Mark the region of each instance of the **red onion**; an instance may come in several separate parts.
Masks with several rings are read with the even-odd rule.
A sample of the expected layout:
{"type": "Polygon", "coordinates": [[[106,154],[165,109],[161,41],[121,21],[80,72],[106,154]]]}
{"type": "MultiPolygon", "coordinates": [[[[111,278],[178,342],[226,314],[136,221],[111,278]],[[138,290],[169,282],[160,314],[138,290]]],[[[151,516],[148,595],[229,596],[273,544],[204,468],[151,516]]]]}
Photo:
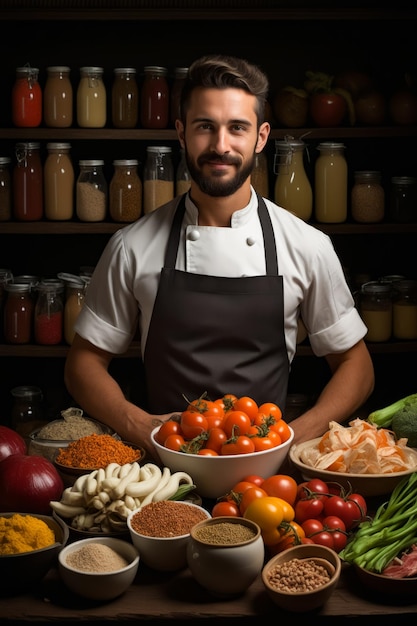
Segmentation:
{"type": "Polygon", "coordinates": [[[0,511],[7,512],[17,512],[50,515],[52,511],[49,504],[51,500],[60,500],[64,487],[62,479],[55,467],[49,460],[41,456],[18,454],[13,454],[0,462],[0,511]]]}
{"type": "Polygon", "coordinates": [[[27,447],[24,439],[14,430],[5,426],[0,426],[0,461],[13,454],[26,454],[27,450],[27,447]]]}

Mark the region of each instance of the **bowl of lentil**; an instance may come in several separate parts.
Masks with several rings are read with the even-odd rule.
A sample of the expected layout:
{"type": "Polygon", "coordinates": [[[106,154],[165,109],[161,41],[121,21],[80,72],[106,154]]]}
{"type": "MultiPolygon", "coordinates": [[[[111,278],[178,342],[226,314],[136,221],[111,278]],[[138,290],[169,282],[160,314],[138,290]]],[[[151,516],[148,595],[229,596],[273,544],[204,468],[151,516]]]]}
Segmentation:
{"type": "Polygon", "coordinates": [[[182,569],[187,566],[186,548],[190,537],[191,528],[196,524],[211,517],[210,513],[203,507],[188,501],[177,501],[163,500],[148,504],[141,508],[132,512],[127,519],[127,523],[133,545],[138,549],[142,562],[152,569],[163,571],[173,571],[182,569]]]}
{"type": "Polygon", "coordinates": [[[0,595],[8,596],[23,592],[29,587],[32,591],[44,577],[52,566],[56,563],[59,552],[67,543],[69,536],[69,530],[63,522],[47,515],[9,512],[1,512],[0,517],[0,574],[1,578],[0,595]]]}
{"type": "Polygon", "coordinates": [[[262,581],[271,600],[282,609],[295,612],[304,612],[319,608],[329,599],[337,585],[341,574],[341,560],[335,551],[325,546],[317,544],[302,544],[287,549],[271,558],[264,566],[262,572],[262,581]]]}
{"type": "Polygon", "coordinates": [[[92,600],[101,601],[109,601],[123,594],[133,582],[137,574],[140,558],[137,549],[130,543],[119,538],[107,537],[82,539],[69,544],[60,552],[58,559],[58,566],[60,575],[65,585],[76,594],[92,600]]]}

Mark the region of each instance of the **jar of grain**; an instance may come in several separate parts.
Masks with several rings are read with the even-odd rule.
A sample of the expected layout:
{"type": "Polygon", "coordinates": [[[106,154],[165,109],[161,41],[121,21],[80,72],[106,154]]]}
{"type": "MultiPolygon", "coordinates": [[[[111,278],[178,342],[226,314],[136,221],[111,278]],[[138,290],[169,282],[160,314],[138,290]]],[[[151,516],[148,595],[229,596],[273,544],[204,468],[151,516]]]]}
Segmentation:
{"type": "Polygon", "coordinates": [[[190,188],[191,184],[191,177],[187,166],[184,149],[181,149],[180,154],[180,160],[177,167],[176,174],[176,187],[175,191],[177,196],[182,195],[187,192],[190,188]]]}
{"type": "Polygon", "coordinates": [[[10,165],[11,161],[10,157],[0,157],[0,222],[2,222],[11,220],[11,188],[10,165]]]}
{"type": "Polygon", "coordinates": [[[174,170],[171,156],[172,148],[165,146],[148,146],[144,172],[144,213],[146,214],[151,212],[174,198],[174,170]]]}
{"type": "Polygon", "coordinates": [[[365,339],[370,342],[382,342],[387,341],[391,338],[392,332],[392,290],[392,285],[376,281],[372,281],[362,285],[360,296],[360,313],[362,318],[368,329],[365,339]]]}
{"type": "Polygon", "coordinates": [[[351,193],[351,211],[352,217],[356,222],[365,223],[374,223],[382,221],[384,217],[385,201],[385,193],[381,183],[381,173],[378,171],[356,171],[354,174],[354,183],[351,193]]]}
{"type": "Polygon", "coordinates": [[[103,170],[104,160],[79,160],[79,166],[80,170],[76,186],[76,211],[78,219],[85,222],[97,222],[105,220],[107,211],[107,201],[108,189],[103,170]]]}
{"type": "Polygon", "coordinates": [[[113,160],[114,174],[110,183],[109,194],[109,205],[110,217],[117,222],[132,222],[136,220],[140,217],[142,210],[142,184],[137,172],[138,161],[134,159],[128,160],[113,160]]]}

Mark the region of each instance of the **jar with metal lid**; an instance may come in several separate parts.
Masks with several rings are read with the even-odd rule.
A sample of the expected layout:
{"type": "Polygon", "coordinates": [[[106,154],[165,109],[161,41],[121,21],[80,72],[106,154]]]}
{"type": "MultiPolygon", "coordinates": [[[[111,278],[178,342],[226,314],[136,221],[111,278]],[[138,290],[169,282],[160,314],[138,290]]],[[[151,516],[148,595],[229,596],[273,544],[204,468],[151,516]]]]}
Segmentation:
{"type": "Polygon", "coordinates": [[[10,157],[0,157],[0,222],[3,222],[11,220],[12,214],[12,199],[11,186],[10,165],[11,161],[10,157]]]}
{"type": "Polygon", "coordinates": [[[75,333],[74,327],[83,306],[87,287],[89,280],[85,279],[80,276],[64,273],[59,273],[58,276],[65,284],[64,325],[64,338],[67,344],[71,345],[73,341],[75,333]]]}
{"type": "Polygon", "coordinates": [[[4,309],[4,338],[6,343],[11,344],[27,344],[31,342],[32,338],[32,334],[34,303],[31,294],[31,284],[10,282],[5,285],[5,289],[7,293],[4,309]]]}
{"type": "Polygon", "coordinates": [[[190,189],[191,183],[191,176],[188,169],[185,156],[185,150],[181,148],[180,153],[180,159],[177,168],[176,173],[176,177],[175,190],[176,196],[185,194],[190,189]]]}
{"type": "Polygon", "coordinates": [[[74,211],[74,172],[72,162],[70,155],[71,144],[67,143],[47,143],[47,149],[48,155],[45,161],[44,168],[44,189],[45,203],[44,208],[46,220],[64,221],[72,219],[74,211]]]}
{"type": "Polygon", "coordinates": [[[114,172],[109,189],[109,207],[110,217],[117,222],[132,222],[136,220],[140,217],[142,210],[142,184],[137,171],[138,163],[137,159],[113,160],[114,172]]]}
{"type": "Polygon", "coordinates": [[[394,292],[393,303],[393,334],[394,338],[402,340],[413,340],[417,339],[417,280],[412,280],[404,279],[396,281],[393,285],[394,292]]]}
{"type": "Polygon", "coordinates": [[[372,281],[362,285],[360,296],[360,313],[362,318],[368,329],[365,339],[370,342],[384,342],[389,340],[392,335],[392,293],[393,295],[392,285],[381,283],[377,281],[372,281]]]}
{"type": "Polygon", "coordinates": [[[60,281],[49,281],[41,280],[36,287],[37,293],[37,298],[34,313],[34,338],[36,344],[45,345],[55,345],[62,342],[63,332],[63,309],[64,311],[63,298],[64,284],[60,281]]]}
{"type": "Polygon", "coordinates": [[[26,66],[16,68],[16,73],[15,82],[12,88],[12,118],[13,124],[17,127],[36,127],[40,126],[42,119],[42,91],[38,81],[39,69],[33,67],[26,66]]]}
{"type": "Polygon", "coordinates": [[[37,428],[43,425],[45,421],[42,390],[36,386],[25,385],[15,387],[11,389],[11,394],[13,398],[13,402],[11,412],[11,427],[23,437],[28,444],[29,440],[29,435],[37,428]]]}
{"type": "Polygon", "coordinates": [[[286,136],[284,140],[275,141],[276,151],[274,165],[274,172],[278,175],[275,184],[274,197],[276,204],[284,208],[305,221],[309,220],[312,214],[313,197],[312,188],[304,167],[304,159],[305,143],[301,140],[295,139],[290,136],[286,136]]]}
{"type": "Polygon", "coordinates": [[[252,171],[251,178],[251,183],[257,193],[264,197],[269,198],[269,182],[268,165],[267,158],[264,152],[254,154],[255,158],[254,167],[252,171]]]}
{"type": "Polygon", "coordinates": [[[417,178],[410,176],[396,176],[391,178],[391,188],[389,217],[393,222],[404,223],[413,223],[417,221],[417,178]]]}
{"type": "Polygon", "coordinates": [[[176,67],[174,70],[174,79],[171,90],[170,97],[170,123],[174,128],[176,120],[180,118],[180,101],[182,89],[184,83],[188,72],[189,67],[176,67]]]}
{"type": "Polygon", "coordinates": [[[97,222],[105,220],[107,211],[107,204],[108,188],[103,169],[104,164],[104,160],[79,160],[79,166],[80,170],[76,186],[76,211],[78,219],[85,222],[97,222]]]}
{"type": "Polygon", "coordinates": [[[147,146],[147,154],[144,171],[144,197],[143,208],[145,214],[150,213],[162,205],[168,202],[174,198],[174,169],[171,155],[172,149],[166,146],[147,146]]]}
{"type": "Polygon", "coordinates": [[[85,128],[103,128],[106,124],[107,115],[106,90],[103,79],[103,75],[104,71],[102,67],[80,67],[80,79],[77,90],[77,121],[79,126],[85,128]]]}
{"type": "Polygon", "coordinates": [[[167,80],[167,68],[159,66],[144,66],[144,79],[141,91],[141,110],[140,114],[141,124],[143,128],[152,129],[163,129],[167,128],[169,120],[169,110],[170,106],[169,95],[169,88],[167,80]]]}
{"type": "Polygon", "coordinates": [[[16,144],[15,150],[16,158],[16,163],[13,170],[12,182],[13,198],[13,212],[14,218],[18,221],[37,221],[42,219],[44,213],[43,200],[43,168],[40,153],[40,142],[26,142],[16,144]]]}
{"type": "Polygon", "coordinates": [[[67,66],[50,66],[46,68],[47,74],[43,97],[44,115],[44,122],[47,127],[56,128],[67,128],[71,126],[73,121],[73,90],[70,78],[70,68],[67,66]]]}
{"type": "Polygon", "coordinates": [[[381,183],[381,173],[378,171],[356,171],[354,174],[354,184],[351,191],[351,212],[353,220],[360,223],[373,223],[380,222],[384,219],[385,203],[385,193],[381,183]]]}
{"type": "Polygon", "coordinates": [[[124,68],[114,68],[114,79],[112,87],[112,122],[114,127],[119,128],[135,128],[138,122],[139,102],[139,90],[136,78],[136,69],[131,67],[124,68]]]}
{"type": "Polygon", "coordinates": [[[348,192],[347,188],[348,170],[347,164],[344,153],[345,147],[343,143],[323,142],[318,145],[318,149],[320,154],[316,161],[315,168],[315,217],[318,222],[325,223],[340,223],[346,221],[347,217],[347,200],[348,192]]]}

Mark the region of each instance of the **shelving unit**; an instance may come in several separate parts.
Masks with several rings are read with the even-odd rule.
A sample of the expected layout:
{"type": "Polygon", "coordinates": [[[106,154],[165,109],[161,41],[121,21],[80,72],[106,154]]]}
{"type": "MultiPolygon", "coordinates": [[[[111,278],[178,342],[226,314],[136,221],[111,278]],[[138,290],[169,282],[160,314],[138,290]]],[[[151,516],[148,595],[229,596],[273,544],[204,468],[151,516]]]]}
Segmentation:
{"type": "MultiPolygon", "coordinates": [[[[172,72],[175,66],[188,66],[200,54],[218,52],[244,56],[263,67],[270,79],[272,95],[282,84],[301,86],[306,69],[317,69],[333,73],[348,67],[368,70],[384,85],[394,85],[405,71],[412,69],[417,11],[397,4],[391,9],[374,8],[373,2],[364,0],[358,8],[336,6],[330,1],[322,1],[317,9],[302,1],[296,8],[293,1],[208,0],[144,0],[104,0],[71,2],[63,0],[0,0],[0,53],[3,60],[0,82],[0,153],[13,155],[16,141],[39,140],[44,151],[47,141],[70,141],[74,165],[82,158],[104,158],[106,165],[106,178],[111,179],[111,164],[114,158],[138,158],[143,165],[146,145],[154,143],[178,146],[175,130],[114,129],[109,124],[104,129],[52,129],[43,127],[26,129],[12,127],[8,95],[14,82],[15,68],[26,63],[40,68],[40,83],[44,84],[47,65],[70,65],[74,92],[78,83],[78,68],[84,65],[99,65],[105,68],[104,79],[109,97],[114,67],[135,66],[139,73],[146,64],[164,65],[172,72]],[[6,32],[17,43],[11,50],[6,40],[6,32]]],[[[77,273],[80,265],[94,265],[110,235],[123,225],[110,222],[87,224],[75,221],[67,222],[0,223],[0,267],[10,267],[15,274],[55,275],[59,271],[77,273]]],[[[380,127],[359,127],[285,129],[273,127],[267,151],[270,164],[270,194],[272,198],[274,141],[288,134],[304,138],[309,148],[311,176],[315,157],[315,147],[321,141],[337,139],[345,143],[350,175],[357,169],[377,169],[382,171],[388,201],[390,175],[416,175],[414,155],[417,127],[388,126],[380,127]]],[[[344,265],[352,275],[363,272],[378,275],[397,273],[416,275],[414,252],[417,236],[417,224],[364,224],[347,223],[334,225],[315,224],[331,236],[344,265]]],[[[0,345],[1,406],[8,406],[11,386],[22,384],[38,384],[47,395],[47,412],[51,418],[70,401],[63,386],[63,364],[68,346],[18,346],[0,345]]],[[[372,401],[381,403],[415,391],[413,364],[417,350],[417,342],[392,342],[370,345],[377,373],[377,387],[372,401]]],[[[300,345],[293,366],[289,390],[316,393],[329,374],[322,360],[308,358],[312,352],[307,345],[300,345]]],[[[124,357],[115,360],[113,368],[134,400],[139,346],[135,343],[124,357]]],[[[0,422],[8,422],[7,407],[0,422]]]]}

